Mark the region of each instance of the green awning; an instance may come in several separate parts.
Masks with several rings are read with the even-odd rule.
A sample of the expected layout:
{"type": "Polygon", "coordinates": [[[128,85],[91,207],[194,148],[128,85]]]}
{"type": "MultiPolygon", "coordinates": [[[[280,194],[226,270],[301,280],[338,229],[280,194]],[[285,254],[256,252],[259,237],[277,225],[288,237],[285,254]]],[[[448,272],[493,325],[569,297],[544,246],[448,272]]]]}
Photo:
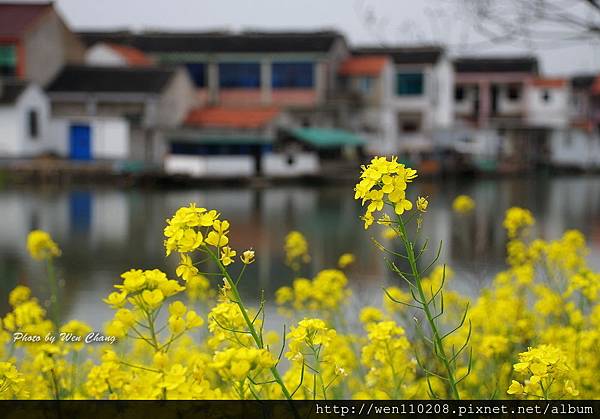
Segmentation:
{"type": "Polygon", "coordinates": [[[347,131],[336,129],[314,128],[299,128],[291,131],[290,133],[299,140],[305,142],[318,148],[331,148],[349,146],[353,146],[355,147],[365,145],[367,141],[353,133],[347,131]]]}

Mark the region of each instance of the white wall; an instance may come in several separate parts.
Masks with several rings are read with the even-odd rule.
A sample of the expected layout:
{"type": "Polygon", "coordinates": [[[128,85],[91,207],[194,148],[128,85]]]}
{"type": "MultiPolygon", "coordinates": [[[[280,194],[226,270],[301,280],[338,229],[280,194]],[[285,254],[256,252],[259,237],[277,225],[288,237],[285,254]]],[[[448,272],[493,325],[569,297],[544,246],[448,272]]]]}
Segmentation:
{"type": "Polygon", "coordinates": [[[443,57],[440,61],[434,68],[433,74],[436,79],[435,87],[437,88],[437,100],[433,109],[434,114],[433,119],[433,129],[451,127],[454,120],[454,73],[452,64],[447,57],[443,57]]]}
{"type": "Polygon", "coordinates": [[[592,134],[576,129],[569,129],[561,130],[557,129],[552,132],[550,146],[551,144],[551,156],[553,164],[560,166],[576,167],[584,169],[600,168],[600,135],[596,132],[592,134]]]}
{"type": "Polygon", "coordinates": [[[477,90],[477,85],[473,84],[460,84],[464,91],[463,98],[461,101],[453,100],[453,104],[456,114],[461,115],[470,115],[474,113],[475,108],[474,108],[478,93],[477,90]]]}
{"type": "Polygon", "coordinates": [[[193,177],[238,177],[253,176],[255,173],[254,157],[250,156],[208,156],[180,155],[170,154],[165,158],[164,165],[164,169],[167,174],[174,175],[187,175],[193,177]]]}
{"type": "Polygon", "coordinates": [[[269,153],[262,156],[262,169],[264,174],[270,176],[285,177],[315,174],[319,171],[319,158],[317,153],[304,152],[306,153],[269,153]]]}
{"type": "Polygon", "coordinates": [[[129,158],[129,124],[126,120],[118,118],[105,118],[101,119],[95,119],[92,124],[92,157],[99,159],[112,159],[116,160],[129,158]]]}
{"type": "Polygon", "coordinates": [[[0,158],[13,157],[18,157],[20,148],[19,142],[22,141],[18,124],[17,110],[13,107],[2,106],[0,109],[0,158]]]}
{"type": "MultiPolygon", "coordinates": [[[[498,87],[498,114],[503,115],[510,115],[517,114],[521,113],[525,111],[525,93],[526,95],[525,87],[521,87],[519,91],[521,95],[516,99],[510,99],[508,94],[510,89],[508,84],[503,84],[498,87]]],[[[491,99],[491,90],[490,92],[490,101],[491,99]]],[[[490,106],[490,113],[491,111],[491,104],[490,106]]]]}
{"type": "Polygon", "coordinates": [[[98,43],[88,49],[85,55],[85,61],[86,65],[107,66],[128,66],[124,58],[109,46],[103,43],[98,43]]]}
{"type": "Polygon", "coordinates": [[[553,127],[557,128],[566,127],[569,121],[569,92],[567,87],[555,88],[547,88],[534,86],[530,86],[526,92],[527,121],[531,124],[538,126],[553,127]],[[546,91],[549,95],[547,101],[544,100],[544,95],[546,91]]]}
{"type": "Polygon", "coordinates": [[[4,106],[0,107],[0,158],[18,158],[33,157],[39,154],[49,151],[50,146],[49,141],[49,122],[50,108],[48,99],[42,90],[36,85],[30,84],[12,106],[4,106]],[[36,110],[38,117],[38,136],[34,139],[29,135],[28,122],[28,115],[31,110],[36,110]]]}
{"type": "Polygon", "coordinates": [[[128,121],[122,118],[109,118],[96,117],[92,118],[80,118],[76,119],[58,118],[53,119],[51,125],[50,143],[53,151],[64,158],[68,158],[70,152],[69,147],[70,126],[73,124],[89,124],[91,129],[91,136],[92,158],[97,159],[120,160],[129,158],[130,154],[130,129],[128,121]]]}

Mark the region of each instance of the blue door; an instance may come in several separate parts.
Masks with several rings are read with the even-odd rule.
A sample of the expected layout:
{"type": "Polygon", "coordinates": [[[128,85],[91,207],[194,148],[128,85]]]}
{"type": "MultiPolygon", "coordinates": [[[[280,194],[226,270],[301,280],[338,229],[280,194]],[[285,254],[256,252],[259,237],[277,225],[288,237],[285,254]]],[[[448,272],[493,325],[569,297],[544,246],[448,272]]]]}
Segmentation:
{"type": "Polygon", "coordinates": [[[91,130],[89,125],[83,124],[73,124],[70,128],[70,160],[91,160],[91,130]]]}

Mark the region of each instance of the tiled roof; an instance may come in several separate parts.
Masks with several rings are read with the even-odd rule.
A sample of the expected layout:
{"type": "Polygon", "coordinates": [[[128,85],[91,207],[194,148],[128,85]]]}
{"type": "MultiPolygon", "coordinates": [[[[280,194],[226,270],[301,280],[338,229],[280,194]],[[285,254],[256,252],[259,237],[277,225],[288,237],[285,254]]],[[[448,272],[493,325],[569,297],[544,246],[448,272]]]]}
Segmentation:
{"type": "Polygon", "coordinates": [[[505,57],[465,57],[454,59],[454,67],[456,72],[461,73],[492,73],[515,72],[521,72],[538,74],[538,62],[536,57],[522,56],[517,56],[513,57],[507,56],[505,57]]]}
{"type": "Polygon", "coordinates": [[[364,46],[352,50],[352,55],[386,55],[391,57],[395,64],[434,64],[438,62],[444,51],[442,47],[438,46],[404,46],[390,47],[364,46]]]}
{"type": "Polygon", "coordinates": [[[16,38],[20,37],[42,16],[52,8],[52,3],[0,3],[0,37],[12,37],[16,38]]]}
{"type": "Polygon", "coordinates": [[[235,108],[215,107],[195,108],[187,115],[185,125],[196,127],[236,128],[237,129],[254,129],[263,127],[272,121],[281,112],[276,108],[235,108]]]}
{"type": "Polygon", "coordinates": [[[98,32],[88,31],[77,34],[87,46],[99,42],[106,42],[129,45],[147,53],[182,52],[209,53],[236,53],[243,52],[266,53],[288,52],[325,53],[330,51],[335,41],[344,37],[336,31],[298,32],[245,32],[241,33],[219,32],[204,32],[194,33],[172,32],[151,32],[133,33],[128,31],[98,32]]]}
{"type": "Polygon", "coordinates": [[[150,66],[154,64],[152,60],[141,51],[135,48],[127,46],[116,44],[109,43],[105,44],[117,53],[125,60],[128,65],[133,67],[138,66],[150,66]]]}
{"type": "Polygon", "coordinates": [[[50,92],[78,92],[85,93],[90,92],[101,93],[160,93],[175,74],[175,70],[158,68],[124,67],[99,67],[77,66],[66,66],[46,90],[50,92]]]}
{"type": "Polygon", "coordinates": [[[376,76],[380,74],[388,61],[388,57],[379,55],[373,56],[366,55],[362,56],[352,57],[343,62],[339,70],[340,75],[376,76]]]}
{"type": "Polygon", "coordinates": [[[536,78],[532,80],[532,84],[537,87],[546,88],[561,88],[567,86],[567,80],[560,78],[536,78]]]}
{"type": "Polygon", "coordinates": [[[21,95],[27,87],[27,83],[21,81],[11,80],[0,80],[0,105],[11,105],[16,102],[21,95]]]}

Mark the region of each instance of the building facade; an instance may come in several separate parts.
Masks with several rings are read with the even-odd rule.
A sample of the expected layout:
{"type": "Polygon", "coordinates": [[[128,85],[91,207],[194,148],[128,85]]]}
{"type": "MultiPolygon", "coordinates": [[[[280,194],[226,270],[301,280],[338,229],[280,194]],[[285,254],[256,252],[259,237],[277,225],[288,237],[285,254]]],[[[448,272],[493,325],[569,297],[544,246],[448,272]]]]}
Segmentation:
{"type": "Polygon", "coordinates": [[[50,141],[50,103],[43,90],[37,85],[20,81],[0,79],[0,159],[19,159],[35,157],[52,151],[52,145],[50,141]]]}
{"type": "Polygon", "coordinates": [[[85,48],[76,35],[72,33],[55,9],[52,3],[1,3],[0,8],[0,76],[6,78],[13,77],[34,82],[41,86],[45,86],[51,81],[64,65],[83,63],[85,48]]]}
{"type": "Polygon", "coordinates": [[[433,132],[451,127],[453,120],[453,105],[452,98],[453,74],[450,62],[443,49],[437,45],[425,47],[401,47],[395,48],[363,47],[352,50],[353,57],[346,61],[345,66],[341,68],[342,88],[350,91],[359,99],[359,103],[351,106],[359,111],[349,113],[349,123],[353,130],[357,130],[370,138],[368,150],[374,154],[409,153],[431,150],[433,132]],[[369,61],[374,68],[372,72],[369,68],[369,61]]]}
{"type": "Polygon", "coordinates": [[[184,69],[175,69],[77,66],[64,68],[47,89],[52,105],[52,115],[55,120],[53,131],[57,150],[61,156],[76,160],[133,160],[149,164],[161,164],[167,152],[167,145],[164,138],[164,132],[182,123],[195,101],[191,80],[184,69]]]}

